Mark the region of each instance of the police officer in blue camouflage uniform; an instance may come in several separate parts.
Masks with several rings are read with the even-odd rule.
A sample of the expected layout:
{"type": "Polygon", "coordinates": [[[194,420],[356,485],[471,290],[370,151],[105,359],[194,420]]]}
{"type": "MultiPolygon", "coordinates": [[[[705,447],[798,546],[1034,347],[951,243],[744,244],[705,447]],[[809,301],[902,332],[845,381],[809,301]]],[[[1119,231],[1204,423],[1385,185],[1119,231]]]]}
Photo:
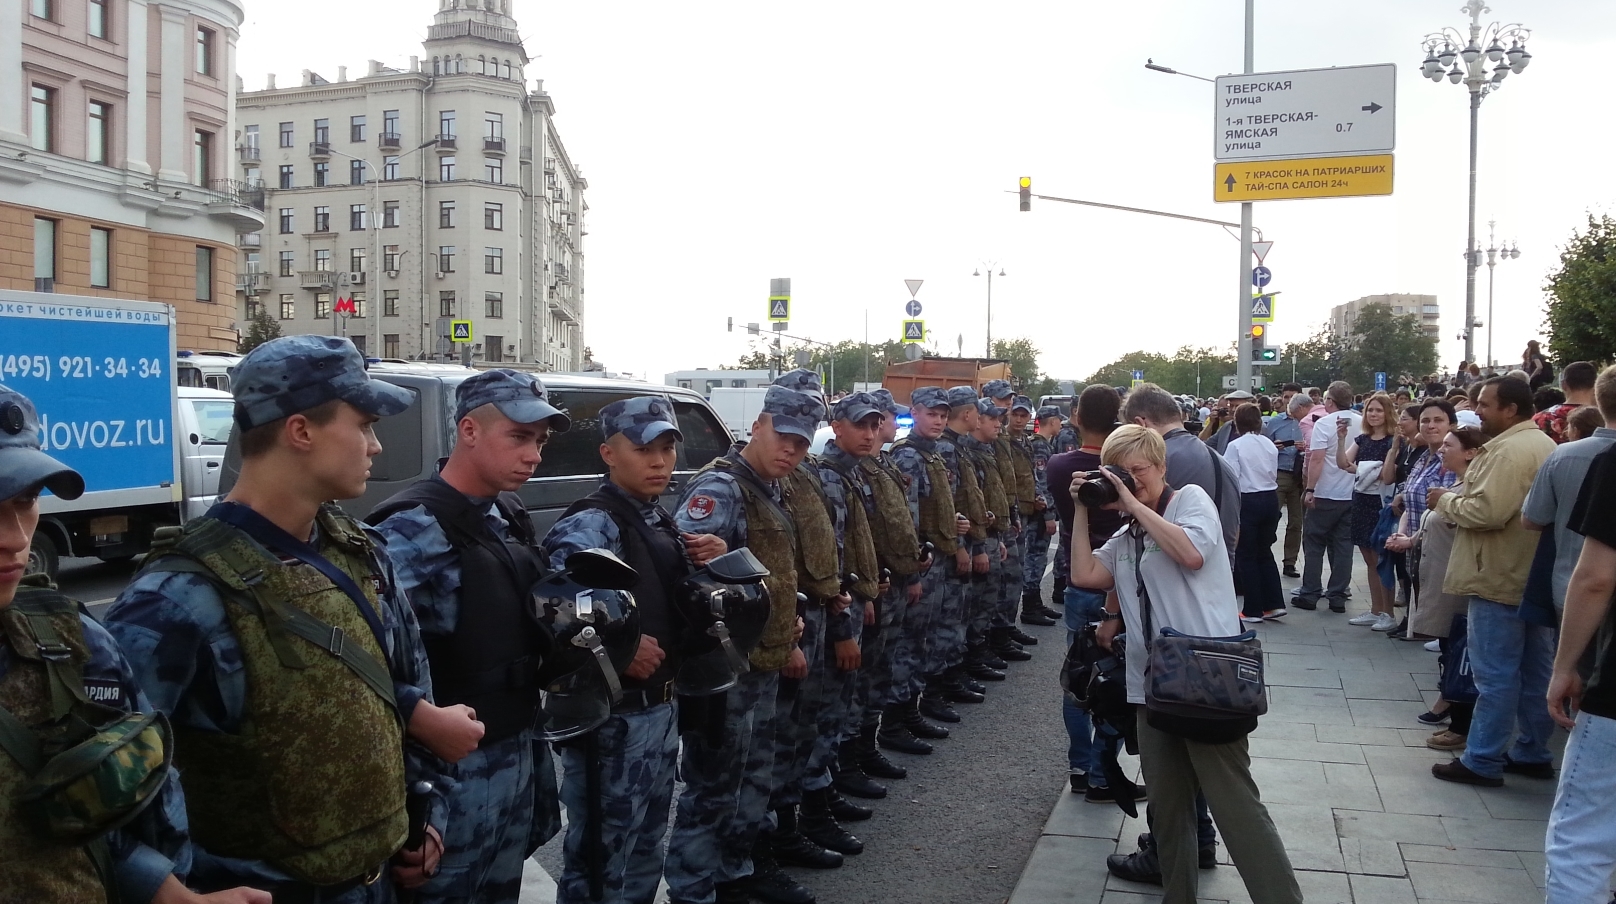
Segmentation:
{"type": "Polygon", "coordinates": [[[705,709],[680,714],[684,756],[679,770],[686,787],[678,800],[673,828],[668,841],[665,874],[670,904],[744,904],[751,896],[809,904],[814,897],[778,867],[767,844],[758,844],[769,823],[769,802],[775,788],[775,749],[777,692],[782,674],[799,680],[807,675],[808,661],[797,644],[804,626],[798,616],[795,531],[779,483],[803,461],[825,409],[817,394],[771,385],[748,443],[738,443],[688,481],[673,518],[681,533],[713,533],[730,549],[749,548],[769,571],[770,619],[757,646],[750,655],[750,667],[726,693],[702,699],[705,709]]]}
{"type": "MultiPolygon", "coordinates": [[[[1034,411],[1030,397],[1018,394],[1010,407],[1007,434],[1017,456],[1018,497],[1030,487],[1031,499],[1021,499],[1023,524],[1020,567],[1012,575],[1017,581],[1011,592],[1021,592],[1020,618],[1023,624],[1047,627],[1056,623],[1056,617],[1045,612],[1037,591],[1047,559],[1051,539],[1057,528],[1054,506],[1047,492],[1042,465],[1035,452],[1033,439],[1037,434],[1028,430],[1034,411]],[[1025,585],[1034,568],[1034,593],[1026,594],[1025,585]]],[[[1012,624],[1012,639],[1023,645],[1037,642],[1012,624]]]]}
{"type": "MultiPolygon", "coordinates": [[[[988,397],[978,399],[976,424],[960,439],[959,450],[974,468],[983,489],[984,503],[992,514],[986,549],[989,564],[987,570],[974,575],[967,604],[965,668],[974,677],[993,680],[990,673],[1003,671],[1011,657],[1003,629],[1007,623],[1002,610],[1009,564],[1015,560],[1016,587],[1019,591],[1019,559],[1015,554],[1019,523],[1013,508],[1012,489],[1007,489],[995,446],[1006,411],[988,397]]],[[[1031,659],[1019,646],[1014,649],[1016,659],[1031,659]]]]}
{"type": "MultiPolygon", "coordinates": [[[[132,671],[110,634],[75,602],[59,594],[44,575],[23,576],[39,514],[38,499],[45,489],[60,499],[78,499],[86,487],[80,474],[40,450],[38,417],[29,399],[0,385],[0,706],[5,712],[0,721],[14,721],[26,732],[58,724],[50,689],[52,670],[66,664],[77,671],[77,684],[62,701],[73,709],[94,704],[118,713],[153,712],[132,671]],[[34,627],[42,621],[54,628],[71,652],[63,659],[47,660],[39,648],[45,640],[34,627]]],[[[4,839],[5,855],[0,861],[0,903],[15,904],[54,901],[192,902],[196,901],[270,903],[270,893],[242,887],[207,896],[197,895],[183,884],[192,862],[184,800],[176,770],[158,762],[166,777],[156,779],[148,804],[132,822],[99,840],[113,873],[103,877],[90,847],[53,842],[28,820],[8,792],[20,789],[27,772],[10,737],[0,737],[0,807],[0,839],[4,839]]]]}
{"type": "MultiPolygon", "coordinates": [[[[1031,433],[1027,441],[1033,466],[1038,497],[1043,505],[1042,511],[1045,535],[1044,541],[1029,544],[1023,576],[1023,610],[1034,608],[1046,617],[1054,617],[1057,613],[1042,601],[1041,591],[1045,568],[1049,562],[1049,537],[1058,530],[1057,511],[1048,486],[1046,470],[1049,458],[1056,453],[1053,442],[1061,426],[1061,415],[1058,406],[1047,405],[1037,409],[1035,416],[1035,431],[1031,433]]],[[[1051,599],[1060,599],[1066,584],[1061,576],[1057,574],[1051,599]]]]}
{"type": "Polygon", "coordinates": [[[469,705],[487,729],[476,750],[457,764],[455,788],[449,793],[449,831],[440,871],[421,890],[419,900],[435,902],[517,902],[525,859],[559,829],[552,760],[539,735],[539,671],[551,640],[530,616],[532,586],[547,569],[524,504],[515,492],[533,475],[550,435],[570,428],[570,418],[550,403],[542,383],[530,373],[495,368],[469,377],[456,386],[455,446],[439,472],[381,503],[367,518],[384,536],[400,590],[407,594],[420,625],[439,702],[469,705]]]}
{"type": "Polygon", "coordinates": [[[414,401],[410,392],[369,378],[357,349],[345,338],[300,335],[270,340],[243,357],[231,371],[241,475],[228,495],[176,537],[160,537],[139,573],[106,613],[107,628],[122,647],[145,694],[175,727],[177,763],[191,792],[186,801],[193,845],[192,887],[217,890],[245,883],[274,891],[275,900],[348,903],[393,901],[394,883],[416,889],[437,869],[447,817],[440,798],[434,802],[423,846],[401,850],[410,829],[405,788],[420,780],[450,788],[441,759],[456,759],[474,747],[482,728],[463,707],[437,708],[416,620],[396,583],[379,535],[359,525],[329,501],[362,495],[371,461],[381,450],[371,426],[381,417],[400,413],[414,401]]]}
{"type": "MultiPolygon", "coordinates": [[[[558,903],[579,904],[590,900],[590,868],[600,871],[601,900],[610,904],[652,904],[662,875],[662,841],[675,782],[679,737],[673,682],[677,669],[678,629],[672,596],[685,576],[727,550],[722,540],[711,534],[681,534],[658,500],[671,481],[681,437],[671,405],[665,397],[644,396],[610,403],[599,414],[603,443],[599,449],[608,473],[596,492],[574,504],[549,532],[543,544],[552,569],[562,570],[569,555],[586,549],[607,549],[617,554],[640,573],[639,584],[632,589],[642,631],[639,654],[623,676],[624,698],[613,706],[611,719],[592,732],[559,748],[565,771],[561,794],[569,813],[563,874],[558,882],[558,903]],[[591,771],[598,783],[599,838],[589,837],[591,771]],[[599,844],[600,865],[592,866],[589,846],[599,844]]],[[[615,591],[597,590],[598,599],[615,591]]]]}

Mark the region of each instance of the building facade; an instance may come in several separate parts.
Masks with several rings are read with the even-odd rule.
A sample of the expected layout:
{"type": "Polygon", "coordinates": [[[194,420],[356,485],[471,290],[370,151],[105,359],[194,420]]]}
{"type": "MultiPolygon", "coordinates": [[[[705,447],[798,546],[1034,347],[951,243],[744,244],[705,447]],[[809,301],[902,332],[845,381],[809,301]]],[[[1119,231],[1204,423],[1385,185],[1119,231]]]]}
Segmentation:
{"type": "Polygon", "coordinates": [[[0,13],[0,71],[13,73],[12,88],[0,88],[0,288],[153,300],[175,305],[181,348],[235,350],[240,328],[236,305],[237,237],[263,228],[263,194],[229,176],[228,142],[233,130],[235,48],[244,13],[237,0],[17,0],[0,13]]]}
{"type": "Polygon", "coordinates": [[[1435,295],[1413,294],[1383,294],[1366,296],[1350,302],[1334,306],[1331,310],[1330,324],[1333,332],[1343,336],[1349,335],[1358,316],[1365,307],[1371,304],[1382,304],[1388,306],[1395,315],[1407,314],[1417,316],[1427,337],[1436,343],[1440,338],[1440,308],[1435,295]]]}
{"type": "Polygon", "coordinates": [[[423,50],[403,71],[370,61],[364,76],[350,81],[343,66],[332,81],[305,69],[299,85],[242,92],[237,103],[240,178],[265,184],[267,222],[261,233],[246,236],[241,299],[243,320],[267,314],[287,333],[347,334],[371,356],[417,360],[459,360],[462,348],[450,344],[452,322],[470,321],[472,360],[559,372],[583,369],[585,181],[556,132],[553,103],[541,85],[529,92],[525,78],[529,62],[506,0],[442,0],[423,50]]]}

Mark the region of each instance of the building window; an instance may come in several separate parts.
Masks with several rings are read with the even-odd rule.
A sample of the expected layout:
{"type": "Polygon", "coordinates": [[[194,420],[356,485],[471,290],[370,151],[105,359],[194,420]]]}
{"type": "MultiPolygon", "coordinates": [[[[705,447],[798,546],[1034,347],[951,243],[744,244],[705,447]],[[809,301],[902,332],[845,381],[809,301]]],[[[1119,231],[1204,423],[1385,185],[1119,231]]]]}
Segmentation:
{"type": "Polygon", "coordinates": [[[279,234],[290,234],[294,232],[294,210],[291,208],[281,208],[278,210],[279,218],[279,234]]]}
{"type": "Polygon", "coordinates": [[[292,320],[295,316],[295,296],[291,294],[281,294],[279,297],[279,319],[284,320],[292,320]]]}
{"type": "Polygon", "coordinates": [[[329,162],[316,162],[314,165],[314,185],[317,187],[326,187],[329,183],[329,162]]]}
{"type": "Polygon", "coordinates": [[[440,309],[439,317],[451,317],[455,316],[455,302],[456,300],[454,291],[440,291],[439,295],[440,309]]]}
{"type": "Polygon", "coordinates": [[[213,298],[213,273],[214,249],[204,246],[197,246],[195,260],[195,279],[196,285],[195,294],[196,300],[211,302],[213,298]]]}
{"type": "Polygon", "coordinates": [[[441,62],[441,57],[433,57],[433,75],[438,76],[442,75],[441,62]]]}
{"type": "Polygon", "coordinates": [[[399,271],[399,245],[383,245],[383,270],[394,272],[399,271]]]}
{"type": "Polygon", "coordinates": [[[456,157],[452,155],[448,155],[440,158],[440,181],[445,182],[449,182],[455,180],[456,161],[456,157]]]}
{"type": "Polygon", "coordinates": [[[214,49],[215,33],[210,29],[203,27],[198,27],[196,31],[196,47],[195,70],[198,74],[211,76],[215,74],[214,57],[214,49]]]}
{"type": "MultiPolygon", "coordinates": [[[[363,358],[367,353],[366,345],[368,336],[362,334],[348,337],[355,347],[355,348],[363,358]]],[[[356,310],[360,300],[355,300],[356,310]]],[[[362,314],[357,314],[353,316],[362,316],[362,314]]]]}
{"type": "Polygon", "coordinates": [[[316,271],[325,272],[331,272],[331,250],[327,249],[316,249],[314,252],[314,263],[316,271]]]}
{"type": "Polygon", "coordinates": [[[295,252],[291,251],[281,251],[279,254],[279,277],[291,277],[295,275],[295,252]]]}
{"type": "Polygon", "coordinates": [[[90,285],[99,288],[110,288],[110,279],[112,248],[112,230],[100,227],[90,227],[90,285]]]}
{"type": "Polygon", "coordinates": [[[91,163],[106,164],[109,159],[109,139],[111,132],[111,122],[112,108],[110,104],[91,100],[88,105],[88,117],[86,143],[86,160],[91,163]]]}
{"type": "MultiPolygon", "coordinates": [[[[259,149],[260,145],[260,130],[257,124],[243,126],[243,148],[249,148],[255,150],[259,149]]],[[[257,159],[256,154],[253,159],[257,159]]]]}
{"type": "Polygon", "coordinates": [[[294,165],[279,165],[278,186],[282,190],[294,188],[294,165]]]}
{"type": "Polygon", "coordinates": [[[384,134],[397,137],[401,135],[400,120],[400,111],[396,110],[387,110],[383,112],[383,128],[384,134]]]}
{"type": "Polygon", "coordinates": [[[260,180],[260,168],[256,166],[244,167],[243,174],[243,180],[249,186],[262,188],[263,184],[260,180]]]}
{"type": "Polygon", "coordinates": [[[34,277],[36,281],[36,288],[40,287],[40,280],[54,280],[56,276],[56,251],[57,221],[46,218],[34,218],[34,277]]]}
{"type": "Polygon", "coordinates": [[[325,320],[330,319],[332,311],[332,295],[328,292],[320,292],[315,294],[315,305],[314,318],[317,320],[325,320]]]}
{"type": "Polygon", "coordinates": [[[330,208],[327,206],[316,206],[314,214],[314,232],[326,232],[330,231],[330,208]]]}
{"type": "Polygon", "coordinates": [[[54,0],[31,0],[30,11],[33,17],[54,21],[54,0]]]}
{"type": "Polygon", "coordinates": [[[484,337],[484,360],[491,362],[500,362],[504,360],[504,347],[503,336],[489,335],[484,337]]]}
{"type": "Polygon", "coordinates": [[[294,146],[294,122],[281,122],[279,125],[279,147],[284,148],[290,148],[294,146]]]}
{"type": "Polygon", "coordinates": [[[396,201],[384,201],[382,228],[397,228],[400,224],[400,202],[396,201]]]}
{"type": "Polygon", "coordinates": [[[383,316],[388,317],[394,317],[398,316],[399,290],[384,290],[383,305],[384,305],[383,316]]]}
{"type": "Polygon", "coordinates": [[[365,142],[367,139],[367,134],[366,116],[362,115],[350,116],[350,142],[365,142]]]}
{"type": "Polygon", "coordinates": [[[503,296],[501,292],[485,292],[485,313],[488,318],[503,318],[503,296]]]}
{"type": "Polygon", "coordinates": [[[350,185],[361,185],[365,184],[365,162],[361,160],[350,160],[350,185]]]}
{"type": "Polygon", "coordinates": [[[456,201],[439,201],[439,227],[447,229],[454,227],[455,223],[456,201]]]}
{"type": "Polygon", "coordinates": [[[503,274],[503,253],[501,248],[487,247],[485,250],[485,273],[490,274],[503,274]]]}
{"type": "Polygon", "coordinates": [[[367,249],[361,247],[350,248],[349,272],[362,272],[366,270],[367,249]]]}
{"type": "Polygon", "coordinates": [[[349,227],[351,231],[360,231],[367,228],[366,222],[367,214],[366,205],[362,204],[350,205],[350,225],[349,227]]]}
{"type": "Polygon", "coordinates": [[[512,80],[512,69],[509,59],[502,62],[502,77],[506,80],[512,80]]]}
{"type": "Polygon", "coordinates": [[[384,342],[383,357],[398,359],[400,351],[400,338],[399,334],[384,334],[383,338],[384,342]]]}
{"type": "Polygon", "coordinates": [[[382,177],[383,181],[396,181],[399,177],[400,156],[385,156],[382,177]]]}
{"type": "Polygon", "coordinates": [[[502,230],[503,217],[502,212],[502,204],[496,203],[485,203],[484,212],[484,219],[485,229],[490,230],[502,230]]]}
{"type": "Polygon", "coordinates": [[[206,186],[213,177],[212,157],[213,143],[213,133],[197,129],[194,133],[194,171],[195,185],[206,186]]]}
{"type": "Polygon", "coordinates": [[[485,114],[485,138],[490,139],[503,140],[503,118],[501,113],[489,112],[485,114]]]}
{"type": "Polygon", "coordinates": [[[438,266],[439,272],[448,273],[455,272],[454,267],[454,259],[456,252],[456,246],[440,246],[438,266]]]}
{"type": "Polygon", "coordinates": [[[34,149],[47,152],[54,152],[55,148],[54,138],[55,108],[56,91],[48,86],[34,84],[30,90],[31,112],[30,144],[34,149]]]}
{"type": "Polygon", "coordinates": [[[314,137],[313,139],[316,144],[330,144],[329,131],[329,119],[322,118],[314,120],[314,137]]]}
{"type": "Polygon", "coordinates": [[[255,296],[247,296],[245,307],[246,316],[248,320],[255,320],[259,315],[261,307],[255,296]]]}
{"type": "Polygon", "coordinates": [[[456,114],[454,110],[440,111],[440,119],[439,138],[452,138],[456,137],[456,114]]]}
{"type": "Polygon", "coordinates": [[[109,33],[109,23],[108,0],[89,0],[87,33],[92,37],[107,38],[109,33]]]}
{"type": "MultiPolygon", "coordinates": [[[[364,292],[353,292],[350,297],[353,305],[353,309],[350,316],[356,318],[363,318],[366,314],[365,307],[366,297],[364,292]]],[[[353,340],[363,339],[362,335],[361,337],[349,337],[353,340]]],[[[359,350],[363,351],[362,345],[359,350]]]]}
{"type": "Polygon", "coordinates": [[[485,176],[487,181],[496,184],[502,184],[502,160],[495,158],[487,158],[485,161],[485,176]]]}

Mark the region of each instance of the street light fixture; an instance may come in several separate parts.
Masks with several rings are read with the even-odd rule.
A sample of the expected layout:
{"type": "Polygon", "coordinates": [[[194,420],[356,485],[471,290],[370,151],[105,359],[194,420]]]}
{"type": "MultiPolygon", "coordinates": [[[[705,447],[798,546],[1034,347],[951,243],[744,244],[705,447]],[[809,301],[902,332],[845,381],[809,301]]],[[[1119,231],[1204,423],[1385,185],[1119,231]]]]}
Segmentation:
{"type": "MultiPolygon", "coordinates": [[[[1493,357],[1493,337],[1496,330],[1493,309],[1494,291],[1494,270],[1497,261],[1517,259],[1521,254],[1514,241],[1507,246],[1499,246],[1494,238],[1495,221],[1489,221],[1489,246],[1486,250],[1489,281],[1489,291],[1487,324],[1488,334],[1487,346],[1488,368],[1496,367],[1496,362],[1493,357]]],[[[1476,253],[1480,253],[1479,248],[1476,253]]]]}
{"type": "Polygon", "coordinates": [[[1482,0],[1470,0],[1460,9],[1471,17],[1467,37],[1451,27],[1429,34],[1421,41],[1426,54],[1420,73],[1435,83],[1445,78],[1452,84],[1465,84],[1470,94],[1470,123],[1468,229],[1466,247],[1466,327],[1463,335],[1466,361],[1474,362],[1475,298],[1475,279],[1481,253],[1476,240],[1476,215],[1478,116],[1481,99],[1500,89],[1510,73],[1521,74],[1533,58],[1526,48],[1531,32],[1519,23],[1482,25],[1481,16],[1491,10],[1482,0]],[[1490,62],[1496,64],[1490,71],[1486,65],[1490,62]]]}
{"type": "Polygon", "coordinates": [[[1155,64],[1151,58],[1147,58],[1145,66],[1146,69],[1167,74],[1181,75],[1187,77],[1203,81],[1215,83],[1215,79],[1205,77],[1179,71],[1159,64],[1155,64]]]}
{"type": "MultiPolygon", "coordinates": [[[[999,266],[998,261],[982,262],[979,268],[973,272],[973,277],[981,277],[983,268],[987,269],[987,312],[985,358],[992,359],[992,325],[991,302],[991,288],[994,275],[993,269],[999,266]]],[[[998,273],[998,277],[1005,277],[1005,273],[1001,266],[998,273]]]]}

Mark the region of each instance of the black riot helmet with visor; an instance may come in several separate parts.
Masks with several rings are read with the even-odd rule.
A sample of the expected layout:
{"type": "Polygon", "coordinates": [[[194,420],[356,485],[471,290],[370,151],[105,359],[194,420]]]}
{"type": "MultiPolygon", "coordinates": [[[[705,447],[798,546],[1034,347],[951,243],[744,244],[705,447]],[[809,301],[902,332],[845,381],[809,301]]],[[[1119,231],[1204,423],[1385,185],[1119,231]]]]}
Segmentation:
{"type": "Polygon", "coordinates": [[[674,680],[675,692],[689,696],[705,696],[723,692],[736,684],[739,676],[749,670],[747,657],[760,640],[770,615],[770,597],[763,583],[769,572],[749,549],[742,548],[719,555],[679,583],[674,594],[674,606],[685,624],[679,650],[680,664],[674,680]]]}
{"type": "Polygon", "coordinates": [[[606,549],[591,549],[569,555],[564,570],[541,579],[532,590],[535,617],[555,636],[555,646],[541,669],[540,680],[543,691],[544,739],[552,741],[566,740],[589,732],[610,718],[613,704],[622,700],[621,674],[630,666],[638,650],[641,636],[640,617],[629,589],[639,581],[636,571],[606,549]]]}

